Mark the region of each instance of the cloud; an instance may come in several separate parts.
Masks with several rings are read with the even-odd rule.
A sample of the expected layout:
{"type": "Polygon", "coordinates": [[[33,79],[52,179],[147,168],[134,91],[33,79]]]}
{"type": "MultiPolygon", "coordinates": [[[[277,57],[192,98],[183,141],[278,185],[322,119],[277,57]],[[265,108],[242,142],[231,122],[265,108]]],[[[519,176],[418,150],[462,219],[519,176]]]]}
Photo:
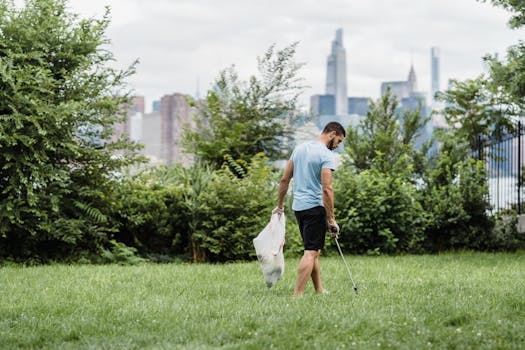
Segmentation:
{"type": "Polygon", "coordinates": [[[148,104],[166,94],[176,92],[195,94],[198,80],[201,92],[210,87],[220,70],[234,64],[243,77],[256,73],[256,58],[274,43],[280,48],[299,40],[297,60],[306,64],[302,72],[306,84],[311,86],[301,100],[307,106],[310,95],[324,92],[327,56],[337,28],[343,28],[347,56],[349,95],[378,97],[381,81],[406,79],[411,63],[415,66],[419,88],[428,91],[430,83],[430,46],[438,46],[441,50],[441,84],[444,88],[447,80],[454,77],[464,79],[476,76],[483,72],[482,55],[498,52],[502,55],[508,46],[518,42],[524,31],[512,31],[506,25],[509,15],[505,11],[474,0],[383,0],[352,1],[344,0],[220,0],[80,0],[70,0],[70,9],[86,16],[101,16],[105,5],[111,6],[112,20],[108,32],[119,66],[127,66],[136,58],[140,59],[137,74],[130,81],[137,93],[145,95],[148,104]]]}

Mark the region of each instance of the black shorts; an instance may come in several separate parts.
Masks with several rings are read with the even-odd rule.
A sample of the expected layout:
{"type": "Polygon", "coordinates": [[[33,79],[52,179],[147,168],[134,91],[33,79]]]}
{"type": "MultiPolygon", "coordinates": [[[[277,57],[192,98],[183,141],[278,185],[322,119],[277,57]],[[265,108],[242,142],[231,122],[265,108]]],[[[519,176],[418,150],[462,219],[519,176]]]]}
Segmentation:
{"type": "Polygon", "coordinates": [[[297,220],[300,232],[302,237],[304,248],[306,250],[320,250],[324,247],[327,228],[327,220],[325,208],[322,206],[318,206],[313,208],[302,211],[295,211],[295,215],[297,220]]]}

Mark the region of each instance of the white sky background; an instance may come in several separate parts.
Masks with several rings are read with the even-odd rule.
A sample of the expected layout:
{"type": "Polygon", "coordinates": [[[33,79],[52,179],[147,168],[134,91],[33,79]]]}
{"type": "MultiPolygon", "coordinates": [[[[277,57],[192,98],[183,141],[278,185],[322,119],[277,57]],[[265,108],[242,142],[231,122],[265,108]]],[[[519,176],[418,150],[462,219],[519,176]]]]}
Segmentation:
{"type": "Polygon", "coordinates": [[[507,47],[525,38],[525,30],[510,30],[506,24],[510,16],[506,11],[474,0],[141,0],[69,0],[70,9],[84,17],[101,17],[106,5],[110,6],[112,22],[107,33],[112,43],[110,48],[115,55],[118,67],[126,67],[138,58],[137,74],[129,80],[136,93],[146,97],[146,111],[150,111],[152,102],[165,94],[177,92],[195,95],[199,80],[200,96],[204,96],[221,70],[233,64],[244,79],[257,73],[256,59],[274,42],[280,49],[298,40],[297,61],[307,64],[300,73],[309,87],[300,99],[302,105],[308,109],[310,95],[325,93],[326,62],[337,27],[343,28],[347,60],[348,96],[379,97],[381,81],[406,80],[412,61],[416,72],[419,90],[429,93],[430,87],[430,48],[437,45],[440,49],[440,85],[443,90],[450,78],[462,79],[473,78],[484,72],[482,55],[497,53],[503,58],[507,47]]]}

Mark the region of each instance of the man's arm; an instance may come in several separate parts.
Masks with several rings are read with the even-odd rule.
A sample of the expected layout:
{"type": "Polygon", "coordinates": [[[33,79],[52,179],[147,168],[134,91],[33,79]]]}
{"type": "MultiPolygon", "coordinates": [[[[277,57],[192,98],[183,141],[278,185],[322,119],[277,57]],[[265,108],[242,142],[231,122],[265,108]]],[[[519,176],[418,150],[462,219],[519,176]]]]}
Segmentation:
{"type": "Polygon", "coordinates": [[[286,196],[288,190],[289,184],[293,176],[293,173],[294,165],[292,160],[289,160],[283,172],[283,174],[279,184],[278,191],[278,197],[277,208],[282,210],[285,196],[286,196]]]}
{"type": "Polygon", "coordinates": [[[332,238],[336,237],[337,239],[339,232],[339,227],[335,219],[334,210],[334,196],[332,184],[332,170],[328,168],[323,168],[321,171],[321,176],[322,192],[323,202],[327,217],[329,231],[332,238]]]}
{"type": "Polygon", "coordinates": [[[321,172],[322,195],[324,207],[326,211],[328,222],[335,222],[334,209],[334,196],[332,184],[332,170],[324,167],[321,172]]]}

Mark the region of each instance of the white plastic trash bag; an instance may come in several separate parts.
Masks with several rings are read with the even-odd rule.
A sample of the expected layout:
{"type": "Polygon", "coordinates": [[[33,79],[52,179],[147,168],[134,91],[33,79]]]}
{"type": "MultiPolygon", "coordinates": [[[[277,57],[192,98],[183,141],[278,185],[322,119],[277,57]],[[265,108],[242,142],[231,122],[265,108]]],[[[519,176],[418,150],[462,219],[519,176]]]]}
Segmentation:
{"type": "Polygon", "coordinates": [[[270,222],[259,234],[253,241],[256,253],[258,259],[268,288],[270,288],[280,279],[284,272],[284,264],[283,247],[285,239],[285,216],[283,213],[280,216],[276,213],[272,215],[270,222]]]}

